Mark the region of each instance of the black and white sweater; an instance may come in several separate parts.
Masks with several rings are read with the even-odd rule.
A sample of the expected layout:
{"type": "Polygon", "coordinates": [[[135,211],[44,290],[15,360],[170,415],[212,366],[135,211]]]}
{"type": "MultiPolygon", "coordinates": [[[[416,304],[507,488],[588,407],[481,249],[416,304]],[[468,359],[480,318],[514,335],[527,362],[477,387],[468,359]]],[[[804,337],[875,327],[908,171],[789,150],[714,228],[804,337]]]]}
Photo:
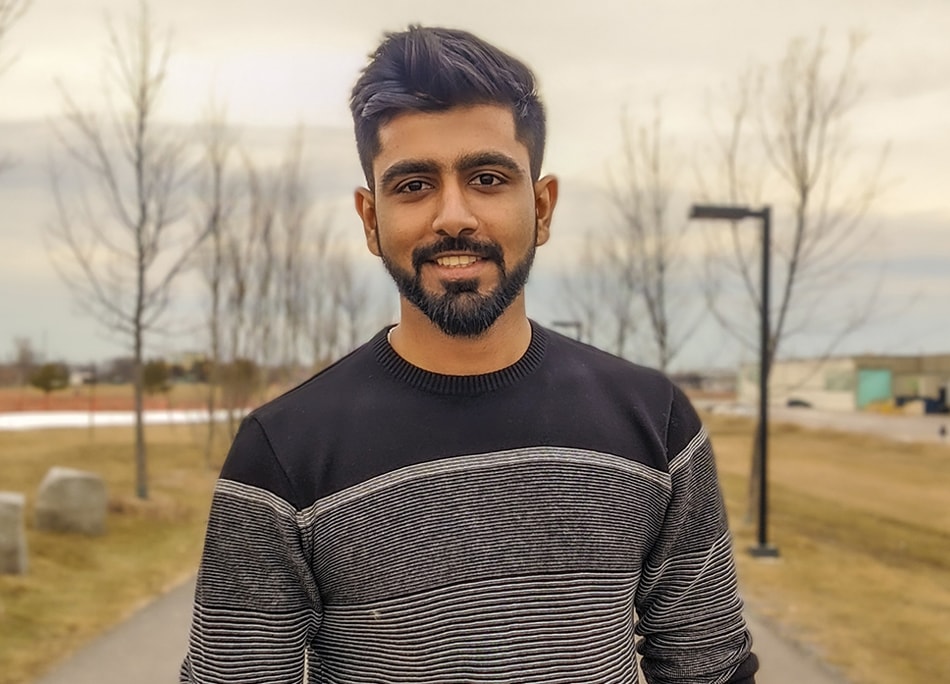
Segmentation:
{"type": "Polygon", "coordinates": [[[533,324],[531,347],[517,364],[481,376],[442,376],[413,367],[391,350],[383,330],[364,346],[285,395],[254,411],[242,424],[217,483],[199,575],[190,645],[181,670],[181,683],[463,683],[624,684],[638,681],[635,644],[638,640],[643,670],[650,683],[752,682],[756,666],[737,591],[730,538],[710,444],[687,398],[661,374],[626,362],[533,324]]]}

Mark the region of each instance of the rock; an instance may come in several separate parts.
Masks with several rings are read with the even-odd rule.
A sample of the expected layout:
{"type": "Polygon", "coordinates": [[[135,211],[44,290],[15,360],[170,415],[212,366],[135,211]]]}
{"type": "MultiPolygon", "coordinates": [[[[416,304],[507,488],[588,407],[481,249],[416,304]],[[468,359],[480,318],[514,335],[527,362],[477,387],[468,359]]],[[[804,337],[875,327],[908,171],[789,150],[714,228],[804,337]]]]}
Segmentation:
{"type": "Polygon", "coordinates": [[[27,550],[24,521],[25,495],[14,492],[0,492],[0,574],[25,574],[28,566],[27,559],[27,550]]]}
{"type": "Polygon", "coordinates": [[[95,535],[104,534],[107,506],[107,494],[104,482],[100,476],[94,473],[60,467],[53,467],[48,471],[39,488],[35,508],[35,518],[36,528],[40,530],[95,535]]]}

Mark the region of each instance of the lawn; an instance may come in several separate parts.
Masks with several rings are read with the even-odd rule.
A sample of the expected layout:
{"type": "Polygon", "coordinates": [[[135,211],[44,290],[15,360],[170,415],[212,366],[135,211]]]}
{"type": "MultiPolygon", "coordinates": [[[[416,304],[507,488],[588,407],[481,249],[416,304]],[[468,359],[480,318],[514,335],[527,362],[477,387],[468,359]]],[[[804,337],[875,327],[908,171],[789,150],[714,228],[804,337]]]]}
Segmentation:
{"type": "MultiPolygon", "coordinates": [[[[748,605],[859,684],[950,682],[950,452],[947,446],[897,443],[869,437],[775,425],[771,443],[771,501],[770,538],[782,551],[779,560],[754,560],[744,550],[753,544],[754,528],[743,521],[752,424],[747,418],[705,416],[713,439],[736,540],[741,586],[748,605]]],[[[28,531],[31,570],[26,577],[0,576],[0,684],[26,683],[90,639],[193,571],[199,557],[211,489],[225,444],[219,444],[212,468],[205,467],[199,426],[149,427],[152,499],[143,503],[134,498],[130,429],[62,430],[0,433],[0,489],[25,492],[30,502],[46,470],[56,464],[101,472],[111,492],[107,535],[91,539],[28,531]]]]}
{"type": "Polygon", "coordinates": [[[777,425],[771,435],[770,468],[770,539],[782,553],[778,560],[754,559],[744,551],[755,543],[754,526],[744,524],[752,423],[745,419],[705,416],[712,436],[736,539],[737,561],[746,602],[791,637],[803,643],[858,684],[876,684],[950,682],[950,449],[940,444],[906,444],[873,437],[777,425]]]}
{"type": "Polygon", "coordinates": [[[94,636],[124,618],[153,597],[186,578],[195,569],[200,553],[210,494],[216,473],[204,465],[202,434],[198,426],[148,427],[151,498],[146,503],[135,498],[131,429],[55,430],[0,433],[0,489],[24,492],[31,507],[38,486],[49,467],[57,465],[95,471],[105,478],[110,496],[106,535],[94,539],[31,530],[29,510],[27,514],[29,573],[21,577],[0,575],[0,684],[20,684],[28,682],[94,636]]]}
{"type": "MultiPolygon", "coordinates": [[[[133,399],[132,385],[101,383],[96,385],[88,385],[66,388],[45,394],[40,390],[31,386],[13,387],[0,387],[0,412],[57,410],[58,411],[131,410],[133,399]]],[[[155,410],[181,409],[205,406],[209,385],[198,383],[179,383],[171,386],[168,392],[145,395],[145,408],[155,410]]]]}

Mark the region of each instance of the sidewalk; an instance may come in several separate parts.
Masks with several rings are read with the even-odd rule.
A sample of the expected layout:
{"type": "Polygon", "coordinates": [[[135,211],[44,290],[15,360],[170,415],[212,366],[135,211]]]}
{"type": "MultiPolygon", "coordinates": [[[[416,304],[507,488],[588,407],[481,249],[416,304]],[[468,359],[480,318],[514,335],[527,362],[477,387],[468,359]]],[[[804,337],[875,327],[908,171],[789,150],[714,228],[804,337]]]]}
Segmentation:
{"type": "MultiPolygon", "coordinates": [[[[144,608],[127,621],[102,636],[33,684],[173,684],[178,682],[178,669],[186,647],[194,585],[193,579],[161,597],[144,608]]],[[[795,645],[783,639],[754,615],[746,614],[761,666],[756,684],[845,684],[844,680],[837,677],[795,645]]]]}

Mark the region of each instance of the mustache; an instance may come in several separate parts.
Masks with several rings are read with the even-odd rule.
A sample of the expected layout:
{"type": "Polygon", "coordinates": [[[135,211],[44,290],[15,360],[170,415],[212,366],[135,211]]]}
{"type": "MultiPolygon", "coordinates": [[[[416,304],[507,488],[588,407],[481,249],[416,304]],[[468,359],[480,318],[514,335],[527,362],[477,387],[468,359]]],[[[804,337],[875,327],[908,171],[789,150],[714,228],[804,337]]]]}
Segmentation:
{"type": "Polygon", "coordinates": [[[412,254],[412,266],[418,272],[424,263],[432,261],[440,254],[448,252],[465,252],[485,259],[492,260],[504,268],[504,260],[502,252],[499,246],[493,242],[475,240],[466,236],[460,236],[454,237],[446,236],[434,243],[416,248],[412,254]]]}

